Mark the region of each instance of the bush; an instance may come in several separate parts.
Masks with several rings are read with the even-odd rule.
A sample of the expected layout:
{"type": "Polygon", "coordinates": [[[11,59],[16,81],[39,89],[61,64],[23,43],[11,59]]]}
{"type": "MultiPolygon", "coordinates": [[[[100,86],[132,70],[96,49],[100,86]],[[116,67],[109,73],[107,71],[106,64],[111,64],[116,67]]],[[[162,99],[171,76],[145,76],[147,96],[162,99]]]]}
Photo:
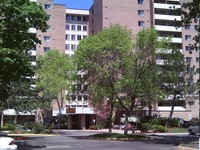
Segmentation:
{"type": "Polygon", "coordinates": [[[24,126],[32,131],[37,134],[40,133],[45,133],[49,134],[53,132],[52,131],[51,129],[46,129],[44,125],[40,123],[28,122],[24,124],[24,126]]]}
{"type": "Polygon", "coordinates": [[[165,132],[166,131],[165,126],[159,125],[152,125],[152,130],[153,128],[154,132],[165,132]]]}
{"type": "Polygon", "coordinates": [[[99,127],[95,125],[92,125],[88,128],[91,130],[97,130],[98,128],[99,127]]]}
{"type": "Polygon", "coordinates": [[[104,127],[104,125],[100,123],[99,123],[96,125],[98,129],[103,129],[104,127]]]}
{"type": "Polygon", "coordinates": [[[161,119],[159,118],[153,118],[150,120],[150,124],[153,125],[161,125],[161,119]]]}
{"type": "Polygon", "coordinates": [[[179,125],[179,120],[176,118],[172,118],[169,122],[171,123],[169,123],[170,127],[179,127],[180,123],[179,125]]]}
{"type": "Polygon", "coordinates": [[[15,129],[15,124],[6,124],[0,129],[3,131],[14,131],[15,129]]]}
{"type": "Polygon", "coordinates": [[[43,124],[37,123],[36,123],[33,129],[33,132],[37,134],[40,133],[45,133],[46,130],[43,124]]]}
{"type": "Polygon", "coordinates": [[[25,126],[26,128],[31,130],[32,131],[35,126],[36,123],[32,122],[28,122],[24,124],[24,128],[25,126]]]}
{"type": "Polygon", "coordinates": [[[144,131],[152,130],[152,125],[149,123],[143,123],[145,124],[141,124],[141,130],[144,131]]]}

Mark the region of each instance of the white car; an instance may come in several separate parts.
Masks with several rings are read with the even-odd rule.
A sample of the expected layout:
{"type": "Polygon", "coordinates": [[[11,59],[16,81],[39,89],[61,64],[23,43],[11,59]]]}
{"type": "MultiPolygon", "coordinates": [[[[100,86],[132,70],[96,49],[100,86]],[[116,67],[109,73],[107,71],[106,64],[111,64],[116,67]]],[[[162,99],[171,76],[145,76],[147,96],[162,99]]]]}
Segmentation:
{"type": "Polygon", "coordinates": [[[2,136],[0,136],[0,150],[17,150],[18,146],[14,143],[14,139],[10,137],[2,136]]]}
{"type": "Polygon", "coordinates": [[[199,128],[199,122],[195,122],[197,123],[192,124],[188,129],[189,134],[192,135],[199,134],[199,130],[200,126],[199,128]]]}

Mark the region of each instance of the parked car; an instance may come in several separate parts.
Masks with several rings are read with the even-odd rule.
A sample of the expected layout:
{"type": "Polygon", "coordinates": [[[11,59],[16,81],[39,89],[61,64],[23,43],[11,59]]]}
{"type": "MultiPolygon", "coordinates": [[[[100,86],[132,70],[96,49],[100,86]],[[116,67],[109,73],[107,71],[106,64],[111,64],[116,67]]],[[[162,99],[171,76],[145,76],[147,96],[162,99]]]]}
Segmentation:
{"type": "Polygon", "coordinates": [[[193,123],[190,127],[189,125],[188,131],[190,135],[200,134],[199,133],[199,122],[197,122],[193,123]]]}
{"type": "Polygon", "coordinates": [[[15,142],[14,138],[8,137],[7,134],[3,133],[4,132],[0,132],[0,150],[17,150],[18,147],[15,143],[15,142]]]}

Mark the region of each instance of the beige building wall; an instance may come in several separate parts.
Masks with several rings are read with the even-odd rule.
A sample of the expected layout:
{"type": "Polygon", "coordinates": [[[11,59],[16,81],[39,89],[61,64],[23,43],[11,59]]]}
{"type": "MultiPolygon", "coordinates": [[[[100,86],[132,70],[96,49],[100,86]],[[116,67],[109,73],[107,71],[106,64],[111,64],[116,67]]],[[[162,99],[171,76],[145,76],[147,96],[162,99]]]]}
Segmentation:
{"type": "Polygon", "coordinates": [[[53,2],[53,0],[38,0],[38,3],[42,6],[49,16],[49,22],[48,20],[49,28],[45,33],[40,32],[42,31],[37,31],[37,37],[41,40],[41,44],[36,46],[37,52],[37,56],[46,52],[49,50],[54,49],[56,49],[60,51],[65,52],[65,9],[66,9],[64,5],[55,5],[53,2]]]}
{"type": "Polygon", "coordinates": [[[138,1],[134,0],[94,0],[94,3],[90,10],[90,34],[92,34],[96,33],[102,29],[111,25],[112,24],[119,24],[123,26],[125,26],[129,28],[133,31],[133,34],[137,34],[136,33],[144,28],[147,28],[152,27],[153,21],[152,5],[152,1],[148,0],[144,1],[144,4],[138,4],[138,1]],[[144,11],[144,15],[139,15],[137,11],[144,11]],[[143,22],[145,24],[141,26],[139,26],[139,22],[143,22]]]}

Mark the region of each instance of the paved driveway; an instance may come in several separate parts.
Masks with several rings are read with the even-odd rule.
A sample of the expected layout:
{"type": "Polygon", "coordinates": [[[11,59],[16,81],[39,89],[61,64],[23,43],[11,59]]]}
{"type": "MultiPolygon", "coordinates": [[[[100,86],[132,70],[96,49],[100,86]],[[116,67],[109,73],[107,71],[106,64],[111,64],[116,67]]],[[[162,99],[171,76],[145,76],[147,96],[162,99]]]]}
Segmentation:
{"type": "Polygon", "coordinates": [[[51,150],[148,150],[176,150],[178,145],[183,142],[184,143],[185,143],[198,140],[198,137],[192,136],[194,137],[191,137],[185,134],[175,135],[150,135],[155,138],[153,139],[155,140],[141,141],[119,141],[97,140],[90,140],[86,139],[87,136],[101,132],[108,132],[106,131],[97,131],[65,130],[57,130],[56,133],[60,135],[56,136],[33,136],[29,137],[29,138],[24,145],[19,148],[19,150],[21,149],[26,150],[33,150],[37,149],[46,150],[50,149],[51,150]]]}

